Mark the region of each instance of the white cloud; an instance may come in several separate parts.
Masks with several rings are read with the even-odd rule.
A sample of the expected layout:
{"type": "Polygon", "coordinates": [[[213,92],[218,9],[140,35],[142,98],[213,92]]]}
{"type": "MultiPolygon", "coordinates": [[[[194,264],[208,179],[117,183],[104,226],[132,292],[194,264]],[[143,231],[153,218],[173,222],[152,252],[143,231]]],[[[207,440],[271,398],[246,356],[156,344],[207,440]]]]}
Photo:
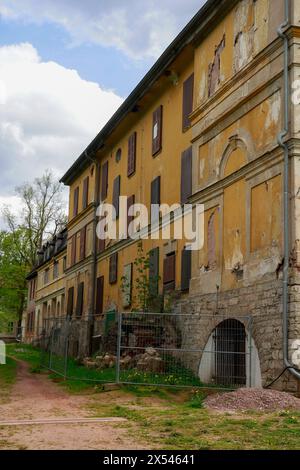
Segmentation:
{"type": "Polygon", "coordinates": [[[206,0],[125,0],[71,0],[0,0],[0,14],[5,18],[14,20],[18,19],[41,24],[45,21],[49,21],[61,25],[70,35],[73,45],[87,42],[117,48],[132,58],[140,59],[157,57],[171,41],[179,31],[204,4],[206,0]]]}
{"type": "Polygon", "coordinates": [[[0,47],[0,176],[0,197],[12,195],[15,187],[25,181],[30,181],[39,176],[49,167],[58,177],[62,175],[95,136],[122,102],[121,98],[111,91],[102,90],[98,84],[83,80],[75,70],[68,69],[54,62],[43,62],[35,49],[30,43],[0,47]]]}

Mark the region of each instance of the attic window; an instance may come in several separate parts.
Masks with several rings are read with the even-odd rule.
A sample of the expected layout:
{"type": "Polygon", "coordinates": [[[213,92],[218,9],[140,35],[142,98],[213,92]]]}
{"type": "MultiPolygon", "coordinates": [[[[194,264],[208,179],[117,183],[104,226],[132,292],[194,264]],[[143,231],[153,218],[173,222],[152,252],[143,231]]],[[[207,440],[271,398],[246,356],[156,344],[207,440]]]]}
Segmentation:
{"type": "Polygon", "coordinates": [[[115,159],[117,164],[118,163],[119,163],[121,159],[122,153],[122,152],[121,148],[119,148],[116,153],[115,159]]]}

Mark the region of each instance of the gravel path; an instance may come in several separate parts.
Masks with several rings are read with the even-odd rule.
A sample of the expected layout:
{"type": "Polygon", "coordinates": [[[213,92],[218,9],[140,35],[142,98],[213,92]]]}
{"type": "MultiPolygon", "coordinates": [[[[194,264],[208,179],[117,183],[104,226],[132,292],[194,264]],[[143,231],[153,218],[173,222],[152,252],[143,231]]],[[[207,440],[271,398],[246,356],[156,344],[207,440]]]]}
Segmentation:
{"type": "Polygon", "coordinates": [[[105,421],[99,422],[72,422],[79,419],[92,418],[92,414],[87,411],[87,407],[92,398],[88,396],[69,395],[56,384],[50,381],[47,376],[39,374],[30,374],[28,365],[24,362],[18,362],[17,380],[8,402],[0,405],[0,423],[25,421],[25,424],[20,423],[16,426],[0,426],[0,449],[22,449],[79,450],[142,449],[146,448],[140,444],[136,444],[128,437],[124,423],[109,422],[105,421]],[[46,424],[27,424],[26,422],[36,420],[46,424]],[[57,424],[49,424],[46,420],[59,420],[57,424]],[[73,421],[68,423],[68,419],[73,421]]]}
{"type": "Polygon", "coordinates": [[[204,406],[210,409],[221,411],[245,411],[249,410],[266,411],[295,410],[300,410],[300,400],[287,393],[273,390],[259,389],[251,389],[243,388],[233,392],[216,394],[208,397],[204,402],[204,406]]]}

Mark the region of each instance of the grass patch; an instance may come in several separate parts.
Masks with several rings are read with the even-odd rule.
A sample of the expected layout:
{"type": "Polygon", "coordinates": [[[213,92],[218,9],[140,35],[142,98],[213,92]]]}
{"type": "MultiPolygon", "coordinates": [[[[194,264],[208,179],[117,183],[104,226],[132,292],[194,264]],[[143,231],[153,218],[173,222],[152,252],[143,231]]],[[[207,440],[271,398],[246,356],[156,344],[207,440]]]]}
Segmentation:
{"type": "Polygon", "coordinates": [[[1,364],[0,367],[0,398],[7,395],[15,381],[16,380],[17,366],[16,362],[11,358],[7,356],[6,360],[6,364],[1,364]]]}
{"type": "Polygon", "coordinates": [[[120,390],[116,399],[112,401],[113,391],[110,397],[111,403],[104,403],[96,398],[89,409],[96,416],[114,416],[123,417],[128,420],[124,426],[132,438],[146,443],[154,449],[181,450],[293,450],[299,449],[300,422],[300,413],[293,412],[277,413],[270,413],[254,412],[250,415],[243,413],[229,416],[225,414],[214,413],[202,407],[205,394],[201,391],[187,393],[179,392],[177,399],[168,392],[152,402],[143,393],[133,394],[128,399],[128,387],[127,389],[126,401],[120,397],[120,390]],[[114,405],[117,400],[118,406],[114,405]]]}

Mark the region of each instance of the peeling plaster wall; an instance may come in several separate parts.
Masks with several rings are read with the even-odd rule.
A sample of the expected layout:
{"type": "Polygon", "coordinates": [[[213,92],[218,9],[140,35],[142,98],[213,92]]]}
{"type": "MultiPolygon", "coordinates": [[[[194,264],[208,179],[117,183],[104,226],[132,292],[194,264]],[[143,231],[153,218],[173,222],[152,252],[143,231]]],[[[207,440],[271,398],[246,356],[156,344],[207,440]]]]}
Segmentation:
{"type": "MultiPolygon", "coordinates": [[[[260,363],[263,385],[272,380],[283,370],[282,337],[282,297],[283,227],[283,153],[278,144],[278,133],[283,129],[283,67],[282,42],[277,33],[277,29],[284,19],[284,2],[279,0],[241,0],[195,51],[195,98],[192,128],[194,150],[193,169],[193,184],[194,200],[203,203],[205,207],[204,248],[192,259],[192,276],[189,299],[181,304],[181,311],[185,311],[236,318],[245,315],[252,315],[254,323],[254,338],[260,363]],[[216,63],[216,56],[219,60],[219,72],[210,88],[211,64],[216,63]],[[215,212],[213,245],[212,226],[209,222],[215,212]],[[216,260],[211,262],[213,246],[216,260]],[[219,47],[224,36],[224,47],[219,47]]],[[[300,285],[298,281],[300,266],[300,148],[300,104],[291,108],[292,119],[291,124],[294,140],[290,142],[291,154],[291,245],[293,249],[291,260],[296,271],[295,284],[290,293],[290,339],[295,338],[300,331],[300,285]]],[[[291,40],[291,61],[297,65],[291,67],[292,78],[300,80],[300,38],[300,30],[291,40]]],[[[296,391],[297,381],[289,374],[285,374],[277,387],[296,391]]],[[[300,2],[294,5],[294,19],[300,27],[300,2]]],[[[199,348],[204,347],[204,337],[195,333],[199,348]]]]}

